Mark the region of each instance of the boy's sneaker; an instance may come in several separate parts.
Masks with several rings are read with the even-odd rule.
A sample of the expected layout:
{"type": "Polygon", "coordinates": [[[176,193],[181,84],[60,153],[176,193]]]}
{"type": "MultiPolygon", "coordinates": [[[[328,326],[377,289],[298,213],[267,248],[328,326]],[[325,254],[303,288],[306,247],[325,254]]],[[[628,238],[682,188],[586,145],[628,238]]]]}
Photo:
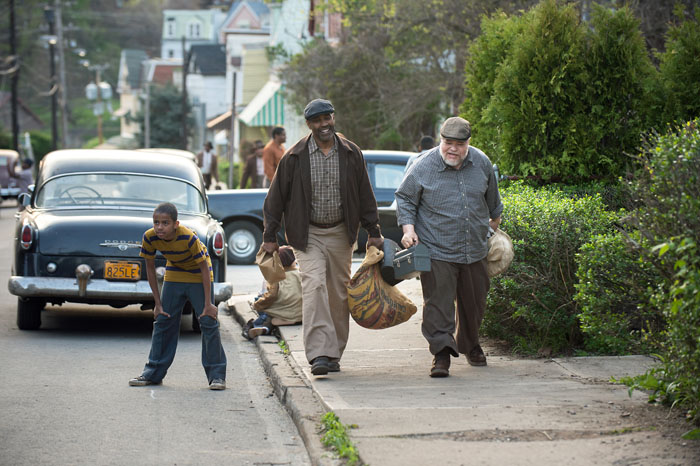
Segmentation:
{"type": "Polygon", "coordinates": [[[140,386],[155,385],[159,385],[160,383],[161,382],[157,382],[157,383],[145,378],[142,374],[141,376],[136,377],[129,380],[129,385],[132,386],[140,386]]]}
{"type": "Polygon", "coordinates": [[[222,379],[217,378],[212,380],[209,385],[209,389],[212,390],[225,390],[226,386],[225,381],[222,379]]]}

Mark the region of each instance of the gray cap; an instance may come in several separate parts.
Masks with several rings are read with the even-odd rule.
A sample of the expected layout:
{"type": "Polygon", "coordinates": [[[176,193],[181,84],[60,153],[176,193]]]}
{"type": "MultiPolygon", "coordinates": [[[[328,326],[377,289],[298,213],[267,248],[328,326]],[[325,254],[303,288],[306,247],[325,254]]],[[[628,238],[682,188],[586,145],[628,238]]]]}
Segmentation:
{"type": "Polygon", "coordinates": [[[440,129],[440,134],[442,138],[445,138],[457,140],[468,140],[471,136],[471,130],[470,123],[466,120],[460,117],[450,117],[442,125],[440,129]]]}
{"type": "Polygon", "coordinates": [[[307,120],[312,118],[318,115],[334,113],[334,108],[330,101],[323,99],[315,99],[308,103],[304,110],[304,115],[307,120]]]}

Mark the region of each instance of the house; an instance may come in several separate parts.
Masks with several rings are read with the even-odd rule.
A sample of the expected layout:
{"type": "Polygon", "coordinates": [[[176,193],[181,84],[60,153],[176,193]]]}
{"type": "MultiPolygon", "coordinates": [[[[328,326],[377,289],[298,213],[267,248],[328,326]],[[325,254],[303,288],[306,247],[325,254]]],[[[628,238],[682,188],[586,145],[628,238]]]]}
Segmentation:
{"type": "Polygon", "coordinates": [[[139,124],[130,119],[141,111],[141,104],[140,100],[142,92],[144,79],[144,69],[143,64],[148,58],[146,51],[135,49],[123,49],[121,53],[118,75],[117,91],[120,95],[120,108],[112,114],[116,116],[120,117],[120,137],[126,140],[135,140],[137,135],[140,131],[139,124]]]}
{"type": "Polygon", "coordinates": [[[161,58],[183,59],[183,37],[185,51],[189,50],[191,45],[200,44],[214,44],[219,43],[218,34],[222,23],[226,16],[221,10],[215,8],[206,10],[183,10],[167,9],[163,11],[163,26],[161,44],[161,58]]]}
{"type": "Polygon", "coordinates": [[[230,108],[230,104],[222,97],[226,92],[226,56],[224,44],[193,44],[190,49],[190,56],[187,80],[187,91],[192,105],[197,129],[190,147],[201,147],[208,138],[205,130],[207,120],[225,112],[230,108]]]}

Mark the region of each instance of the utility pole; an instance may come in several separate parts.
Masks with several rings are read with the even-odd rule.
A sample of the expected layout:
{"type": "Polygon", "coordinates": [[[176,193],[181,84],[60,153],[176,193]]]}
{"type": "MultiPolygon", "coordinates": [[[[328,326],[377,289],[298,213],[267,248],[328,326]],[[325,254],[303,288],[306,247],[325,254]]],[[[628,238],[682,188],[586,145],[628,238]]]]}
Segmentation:
{"type": "Polygon", "coordinates": [[[57,39],[59,62],[59,106],[61,110],[61,147],[66,149],[66,142],[68,138],[67,107],[65,68],[64,46],[63,37],[63,30],[61,8],[61,0],[54,0],[54,7],[56,18],[57,39]]]}
{"type": "Polygon", "coordinates": [[[13,143],[13,148],[15,151],[19,151],[19,134],[18,111],[18,80],[20,68],[16,48],[15,23],[15,4],[14,0],[10,0],[10,55],[12,59],[11,95],[11,119],[13,143]]]}
{"type": "Polygon", "coordinates": [[[144,148],[150,148],[150,83],[146,81],[145,86],[145,92],[144,115],[144,148]]]}
{"type": "Polygon", "coordinates": [[[234,145],[235,139],[236,103],[236,82],[237,74],[235,69],[233,69],[233,74],[232,78],[233,88],[231,104],[231,118],[229,142],[229,158],[228,181],[228,186],[230,189],[233,185],[233,173],[235,149],[234,145]]]}
{"type": "MultiPolygon", "coordinates": [[[[55,37],[52,37],[49,41],[50,67],[50,88],[49,93],[51,100],[51,118],[52,140],[52,151],[57,149],[58,132],[57,121],[57,94],[58,88],[56,82],[55,59],[55,46],[56,42],[55,37]]],[[[44,9],[44,15],[49,27],[49,36],[55,36],[55,31],[54,25],[55,23],[55,17],[54,10],[47,4],[44,9]]]]}
{"type": "Polygon", "coordinates": [[[187,89],[186,84],[190,58],[190,54],[186,50],[186,43],[185,36],[182,36],[181,40],[182,46],[183,67],[182,68],[182,140],[182,149],[187,151],[188,145],[187,111],[187,89]]]}

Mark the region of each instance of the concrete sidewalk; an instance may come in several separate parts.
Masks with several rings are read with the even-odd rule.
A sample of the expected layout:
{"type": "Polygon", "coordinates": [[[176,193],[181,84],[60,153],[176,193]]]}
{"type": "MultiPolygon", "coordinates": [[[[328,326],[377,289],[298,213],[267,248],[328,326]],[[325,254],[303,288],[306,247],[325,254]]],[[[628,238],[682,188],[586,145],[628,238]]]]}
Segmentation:
{"type": "MultiPolygon", "coordinates": [[[[488,367],[471,367],[464,357],[453,359],[449,378],[432,380],[428,375],[432,359],[420,329],[422,299],[419,280],[410,280],[397,285],[420,309],[407,323],[385,330],[366,330],[352,322],[349,343],[341,362],[341,372],[321,377],[312,376],[303,349],[301,326],[280,327],[291,354],[285,355],[274,337],[260,337],[255,341],[278,396],[288,409],[297,425],[315,464],[340,464],[321,444],[318,430],[320,418],[325,411],[333,410],[344,425],[357,424],[349,432],[363,462],[373,466],[410,465],[551,465],[700,465],[700,442],[681,440],[680,433],[691,428],[678,421],[678,413],[647,405],[647,395],[636,391],[630,398],[626,387],[609,383],[609,378],[640,374],[653,365],[653,359],[645,356],[537,359],[521,359],[498,353],[494,347],[483,345],[488,359],[488,367]]],[[[241,324],[254,316],[247,302],[252,296],[237,296],[230,301],[232,314],[241,324]]]]}

